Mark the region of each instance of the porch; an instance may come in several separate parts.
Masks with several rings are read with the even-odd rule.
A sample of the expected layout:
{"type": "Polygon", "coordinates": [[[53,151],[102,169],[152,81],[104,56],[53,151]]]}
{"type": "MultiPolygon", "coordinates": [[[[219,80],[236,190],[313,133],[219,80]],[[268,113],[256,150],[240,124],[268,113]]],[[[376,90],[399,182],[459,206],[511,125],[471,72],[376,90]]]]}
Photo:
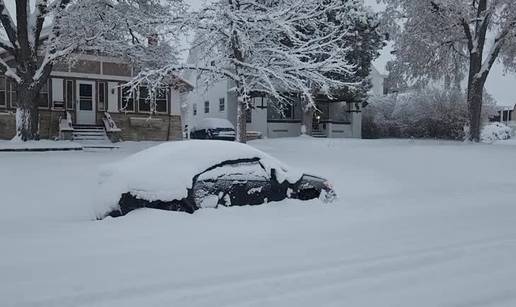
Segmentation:
{"type": "Polygon", "coordinates": [[[361,103],[333,102],[322,100],[317,102],[317,109],[313,112],[312,125],[312,136],[322,138],[361,138],[361,103]]]}
{"type": "MultiPolygon", "coordinates": [[[[252,98],[252,106],[247,115],[248,130],[257,131],[261,132],[264,136],[269,138],[284,137],[293,137],[298,136],[302,133],[303,119],[304,114],[299,100],[280,109],[271,104],[270,99],[260,97],[252,98]]],[[[326,138],[361,138],[361,110],[362,106],[361,102],[354,102],[352,103],[331,101],[327,99],[319,98],[317,101],[317,108],[313,113],[312,119],[311,134],[309,130],[308,133],[315,137],[326,138]]]]}

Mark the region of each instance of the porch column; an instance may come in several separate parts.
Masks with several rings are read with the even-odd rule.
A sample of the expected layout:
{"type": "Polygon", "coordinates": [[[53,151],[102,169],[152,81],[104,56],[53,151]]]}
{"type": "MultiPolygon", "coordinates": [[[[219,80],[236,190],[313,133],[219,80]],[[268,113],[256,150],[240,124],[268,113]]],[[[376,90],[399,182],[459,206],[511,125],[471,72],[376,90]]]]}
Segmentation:
{"type": "Polygon", "coordinates": [[[362,138],[362,103],[360,102],[355,102],[357,103],[352,103],[352,108],[351,106],[352,111],[351,116],[352,114],[352,130],[353,138],[362,138]]]}

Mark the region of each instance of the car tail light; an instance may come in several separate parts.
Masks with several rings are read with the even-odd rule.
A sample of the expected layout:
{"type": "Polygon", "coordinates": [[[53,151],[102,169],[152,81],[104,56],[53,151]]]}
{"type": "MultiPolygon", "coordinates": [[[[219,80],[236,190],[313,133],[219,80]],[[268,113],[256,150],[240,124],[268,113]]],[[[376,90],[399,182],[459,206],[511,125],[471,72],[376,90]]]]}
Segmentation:
{"type": "Polygon", "coordinates": [[[326,181],[323,183],[324,187],[325,187],[330,190],[333,190],[334,188],[333,184],[332,184],[328,181],[326,181]]]}

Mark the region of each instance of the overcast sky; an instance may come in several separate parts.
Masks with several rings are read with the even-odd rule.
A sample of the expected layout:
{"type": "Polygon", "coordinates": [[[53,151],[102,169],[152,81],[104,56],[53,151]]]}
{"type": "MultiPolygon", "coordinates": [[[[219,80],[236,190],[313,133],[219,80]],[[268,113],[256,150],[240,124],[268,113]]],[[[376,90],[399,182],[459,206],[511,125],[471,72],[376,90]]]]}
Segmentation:
{"type": "MultiPolygon", "coordinates": [[[[512,106],[516,103],[516,75],[512,73],[505,74],[502,65],[498,64],[494,66],[488,78],[486,86],[490,94],[494,96],[498,103],[498,104],[512,106]]],[[[391,50],[388,46],[382,53],[380,57],[374,64],[380,72],[385,73],[385,65],[391,57],[390,52],[391,50]]],[[[198,8],[207,0],[184,0],[190,4],[192,9],[198,8]]],[[[376,11],[382,10],[383,6],[377,4],[375,0],[364,0],[366,4],[371,6],[376,11]]],[[[7,0],[6,3],[12,13],[14,14],[14,0],[7,0]]]]}

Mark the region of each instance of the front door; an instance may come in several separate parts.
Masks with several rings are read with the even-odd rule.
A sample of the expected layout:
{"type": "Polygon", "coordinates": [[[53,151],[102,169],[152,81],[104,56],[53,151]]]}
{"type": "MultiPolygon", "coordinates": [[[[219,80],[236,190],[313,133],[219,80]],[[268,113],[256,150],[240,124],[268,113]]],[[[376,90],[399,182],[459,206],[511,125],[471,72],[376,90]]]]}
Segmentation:
{"type": "Polygon", "coordinates": [[[319,132],[320,132],[321,128],[320,123],[321,125],[321,119],[322,113],[320,110],[316,110],[313,112],[312,127],[312,131],[319,132]]]}
{"type": "Polygon", "coordinates": [[[96,123],[96,113],[95,90],[95,81],[85,81],[77,80],[77,87],[76,91],[77,95],[76,100],[77,105],[76,106],[77,113],[76,120],[77,124],[92,125],[96,123]]]}

